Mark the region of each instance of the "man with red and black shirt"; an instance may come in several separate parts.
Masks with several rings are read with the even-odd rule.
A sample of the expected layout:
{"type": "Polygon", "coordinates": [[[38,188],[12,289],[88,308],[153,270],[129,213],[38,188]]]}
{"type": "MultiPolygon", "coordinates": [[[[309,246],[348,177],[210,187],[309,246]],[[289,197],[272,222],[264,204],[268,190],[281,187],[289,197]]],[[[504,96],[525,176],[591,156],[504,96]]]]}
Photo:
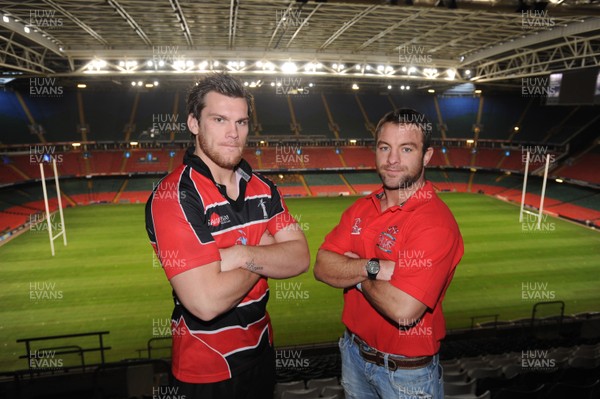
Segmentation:
{"type": "Polygon", "coordinates": [[[152,245],[173,288],[175,305],[172,317],[173,343],[172,371],[176,380],[178,397],[192,398],[272,398],[275,375],[272,327],[266,308],[269,293],[267,278],[287,278],[306,272],[310,262],[307,244],[303,233],[289,212],[277,188],[267,179],[255,173],[241,155],[247,138],[251,97],[238,80],[226,74],[215,74],[205,78],[192,89],[188,98],[188,127],[195,139],[195,145],[186,151],[183,164],[158,183],[146,205],[146,227],[152,245]]]}
{"type": "Polygon", "coordinates": [[[441,340],[445,337],[445,323],[442,311],[442,300],[464,251],[462,237],[452,213],[436,194],[430,182],[425,180],[424,169],[433,153],[430,143],[431,125],[422,114],[410,109],[402,109],[385,114],[376,128],[376,167],[384,187],[359,200],[343,213],[340,223],[327,235],[317,255],[314,273],[316,278],[334,287],[344,289],[344,305],[342,319],[347,329],[340,343],[342,358],[342,381],[347,399],[430,398],[443,399],[443,380],[438,355],[441,340]]]}

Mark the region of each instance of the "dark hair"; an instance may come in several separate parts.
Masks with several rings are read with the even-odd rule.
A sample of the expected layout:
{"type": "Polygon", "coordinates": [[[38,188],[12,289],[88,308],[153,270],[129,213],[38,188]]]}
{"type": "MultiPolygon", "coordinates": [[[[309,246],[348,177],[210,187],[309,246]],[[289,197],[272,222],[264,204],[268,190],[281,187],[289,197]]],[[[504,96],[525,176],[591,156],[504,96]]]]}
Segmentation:
{"type": "Polygon", "coordinates": [[[396,125],[410,124],[415,125],[420,128],[423,134],[423,152],[425,152],[431,145],[432,126],[425,115],[413,109],[407,108],[403,108],[386,113],[377,124],[375,136],[376,142],[384,124],[389,123],[398,124],[396,125]]]}
{"type": "Polygon", "coordinates": [[[205,97],[210,92],[216,92],[223,95],[234,98],[244,98],[248,106],[248,116],[250,116],[252,108],[251,106],[252,96],[244,87],[240,80],[226,73],[214,73],[208,75],[196,83],[189,92],[187,102],[187,115],[193,114],[195,118],[199,120],[202,111],[205,106],[205,97]]]}

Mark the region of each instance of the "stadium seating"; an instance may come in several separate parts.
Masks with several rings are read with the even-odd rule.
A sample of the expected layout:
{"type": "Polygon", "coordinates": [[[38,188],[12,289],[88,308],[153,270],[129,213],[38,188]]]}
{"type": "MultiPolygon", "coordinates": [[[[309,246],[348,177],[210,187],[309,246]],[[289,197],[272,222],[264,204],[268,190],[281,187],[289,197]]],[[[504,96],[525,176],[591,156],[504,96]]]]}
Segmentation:
{"type": "Polygon", "coordinates": [[[567,160],[565,164],[555,172],[560,176],[576,180],[584,181],[596,184],[600,184],[600,175],[598,172],[598,165],[600,165],[600,152],[598,151],[587,153],[580,157],[574,160],[567,160]]]}

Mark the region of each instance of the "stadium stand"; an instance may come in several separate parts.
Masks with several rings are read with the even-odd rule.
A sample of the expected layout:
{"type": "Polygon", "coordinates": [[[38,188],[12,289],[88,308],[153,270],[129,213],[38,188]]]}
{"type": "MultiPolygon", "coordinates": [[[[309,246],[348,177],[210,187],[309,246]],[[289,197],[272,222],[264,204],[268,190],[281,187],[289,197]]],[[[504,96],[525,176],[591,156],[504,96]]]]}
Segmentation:
{"type": "Polygon", "coordinates": [[[334,136],[328,126],[328,119],[326,111],[320,97],[314,93],[310,95],[296,96],[290,96],[292,102],[294,106],[296,117],[299,122],[301,134],[304,135],[312,135],[323,136],[333,138],[334,136]]]}
{"type": "MultiPolygon", "coordinates": [[[[442,126],[451,140],[439,140],[426,174],[438,191],[480,193],[519,204],[524,166],[522,149],[532,143],[555,158],[546,194],[545,212],[600,228],[600,197],[596,167],[600,159],[598,147],[576,155],[546,144],[571,137],[576,131],[596,126],[592,107],[547,108],[530,99],[484,98],[479,138],[505,142],[481,141],[476,146],[467,144],[464,139],[473,137],[481,98],[461,99],[411,95],[335,93],[322,97],[316,93],[305,96],[264,95],[255,97],[260,133],[243,153],[252,166],[275,182],[284,196],[365,195],[381,186],[376,174],[371,130],[382,110],[408,105],[426,111],[439,137],[442,126]],[[326,142],[293,141],[309,135],[330,140],[326,142]],[[562,184],[553,180],[557,177],[567,178],[562,184]],[[355,145],[349,139],[367,140],[355,145]],[[297,123],[293,126],[290,105],[297,123]],[[517,134],[512,128],[518,124],[521,128],[517,134]]],[[[42,124],[48,143],[38,144],[38,136],[30,133],[26,114],[14,92],[0,92],[3,112],[0,121],[12,132],[3,139],[3,144],[21,144],[6,150],[0,168],[0,240],[7,239],[39,223],[43,217],[43,204],[37,156],[53,151],[61,156],[58,165],[64,207],[104,203],[144,203],[157,181],[182,161],[187,135],[176,129],[157,130],[154,138],[148,136],[155,123],[182,122],[184,94],[175,90],[150,94],[94,92],[94,101],[114,111],[115,118],[110,120],[88,105],[93,101],[86,93],[60,102],[60,112],[67,110],[74,116],[58,120],[56,106],[28,99],[26,103],[36,122],[42,124]],[[83,139],[84,133],[89,140],[114,140],[119,142],[94,142],[74,149],[69,142],[83,139]],[[128,136],[141,142],[134,147],[124,142],[128,136]],[[84,118],[76,112],[81,102],[84,118]]],[[[515,398],[519,397],[562,398],[567,393],[583,398],[600,398],[600,335],[598,315],[572,315],[563,319],[559,327],[552,319],[543,324],[545,339],[537,339],[530,320],[506,320],[450,333],[442,347],[447,398],[515,398]],[[552,367],[523,367],[524,352],[533,350],[546,351],[542,360],[552,361],[552,367]]],[[[148,350],[147,359],[92,366],[89,370],[75,369],[31,377],[26,369],[0,376],[0,395],[10,397],[17,390],[23,398],[39,397],[50,384],[64,399],[89,396],[121,398],[148,395],[148,387],[168,387],[169,365],[166,359],[152,359],[148,350]]],[[[335,344],[301,349],[310,363],[310,369],[278,368],[275,399],[290,397],[343,398],[343,390],[339,384],[340,360],[335,344]]],[[[534,211],[540,202],[541,177],[531,175],[525,203],[534,211]]],[[[50,183],[49,190],[51,211],[57,210],[56,192],[50,183]]],[[[530,173],[544,165],[539,158],[530,165],[530,173]]],[[[47,178],[54,176],[48,163],[45,168],[47,178]]]]}
{"type": "Polygon", "coordinates": [[[518,124],[519,119],[526,109],[531,99],[527,99],[503,96],[486,96],[484,99],[483,110],[481,122],[481,131],[479,135],[479,139],[484,139],[505,140],[509,139],[515,128],[518,124]]]}
{"type": "Polygon", "coordinates": [[[337,93],[323,95],[329,107],[334,122],[339,128],[339,138],[372,138],[373,136],[364,117],[359,105],[354,95],[350,95],[337,93]]]}
{"type": "Polygon", "coordinates": [[[584,154],[580,157],[576,159],[567,159],[563,166],[557,169],[555,173],[562,177],[577,180],[584,181],[596,184],[600,184],[600,177],[597,171],[598,165],[600,165],[600,148],[596,147],[596,150],[584,154]]]}
{"type": "Polygon", "coordinates": [[[473,138],[474,134],[473,130],[476,120],[479,103],[479,98],[475,97],[442,97],[438,99],[441,116],[448,129],[446,133],[447,137],[452,138],[473,138]]]}
{"type": "Polygon", "coordinates": [[[254,100],[255,102],[256,113],[260,128],[259,129],[261,136],[268,135],[288,135],[293,134],[291,126],[290,110],[285,96],[281,95],[276,95],[274,96],[256,96],[254,100]]]}

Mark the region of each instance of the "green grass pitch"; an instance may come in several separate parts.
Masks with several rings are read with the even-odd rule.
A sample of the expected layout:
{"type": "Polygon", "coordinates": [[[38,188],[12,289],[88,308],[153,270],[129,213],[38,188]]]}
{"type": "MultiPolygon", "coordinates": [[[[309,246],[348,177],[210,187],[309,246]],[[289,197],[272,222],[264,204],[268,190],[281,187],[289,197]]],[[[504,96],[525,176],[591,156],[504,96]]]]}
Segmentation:
{"type": "MultiPolygon", "coordinates": [[[[17,358],[25,353],[24,344],[15,341],[22,338],[108,330],[106,343],[113,348],[107,352],[109,361],[138,357],[137,349],[145,349],[148,339],[165,333],[172,308],[171,289],[152,253],[144,228],[144,208],[142,204],[130,205],[102,205],[66,209],[65,219],[69,244],[63,248],[62,239],[55,240],[56,256],[51,258],[47,231],[43,228],[23,234],[0,248],[0,304],[0,371],[27,368],[26,360],[17,358]]],[[[600,233],[554,218],[544,218],[543,231],[532,232],[518,222],[518,207],[485,196],[472,194],[442,194],[443,198],[455,214],[465,240],[465,254],[446,296],[444,307],[449,329],[468,327],[472,316],[498,314],[502,320],[528,317],[536,300],[564,300],[568,314],[600,310],[600,233]]],[[[343,329],[341,322],[342,292],[315,281],[311,272],[289,280],[271,281],[270,313],[273,321],[276,346],[335,341],[343,329]]],[[[306,233],[313,259],[324,236],[338,221],[340,215],[356,198],[326,198],[287,199],[288,206],[306,233]]],[[[78,358],[65,356],[65,365],[77,364],[78,358]]],[[[96,345],[92,338],[78,342],[85,347],[96,345]]],[[[85,361],[89,363],[98,360],[90,354],[85,361]]],[[[65,343],[51,342],[52,347],[65,343]]]]}

